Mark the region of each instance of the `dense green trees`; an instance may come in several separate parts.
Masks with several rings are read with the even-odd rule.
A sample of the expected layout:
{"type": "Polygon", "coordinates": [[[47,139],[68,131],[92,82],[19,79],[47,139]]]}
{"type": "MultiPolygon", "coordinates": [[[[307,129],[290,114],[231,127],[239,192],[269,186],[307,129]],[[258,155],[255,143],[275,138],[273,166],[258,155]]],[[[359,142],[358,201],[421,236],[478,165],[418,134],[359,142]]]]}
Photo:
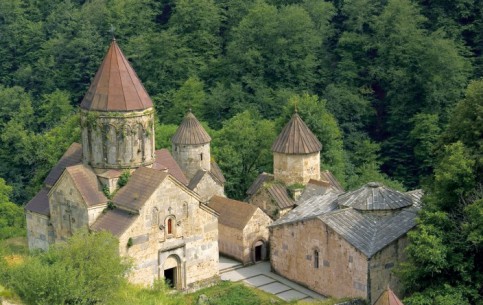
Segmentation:
{"type": "Polygon", "coordinates": [[[483,81],[471,83],[466,92],[466,97],[459,102],[451,116],[449,125],[441,138],[443,147],[438,153],[437,163],[424,200],[424,204],[417,229],[409,234],[411,244],[408,248],[409,261],[402,269],[402,274],[411,296],[406,300],[405,304],[415,305],[436,304],[479,304],[483,291],[483,241],[482,236],[483,197],[481,167],[481,116],[483,108],[483,81]],[[455,128],[466,124],[465,129],[455,128]]]}

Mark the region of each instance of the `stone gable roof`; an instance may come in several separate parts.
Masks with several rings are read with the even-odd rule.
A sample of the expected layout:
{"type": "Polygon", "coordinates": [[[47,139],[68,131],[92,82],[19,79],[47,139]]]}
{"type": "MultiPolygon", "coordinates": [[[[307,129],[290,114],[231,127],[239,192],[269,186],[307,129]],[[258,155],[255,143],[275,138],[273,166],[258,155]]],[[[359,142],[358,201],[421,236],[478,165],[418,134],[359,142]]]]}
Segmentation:
{"type": "Polygon", "coordinates": [[[208,206],[214,210],[219,214],[218,221],[221,224],[236,229],[243,230],[259,207],[243,202],[216,195],[209,200],[208,206]]]}
{"type": "Polygon", "coordinates": [[[297,113],[294,113],[290,121],[285,126],[272,146],[272,151],[275,152],[287,154],[306,154],[318,152],[322,149],[322,145],[316,137],[307,126],[297,113]]]}
{"type": "Polygon", "coordinates": [[[258,176],[252,184],[248,189],[246,193],[247,195],[251,196],[257,193],[259,189],[263,186],[264,183],[267,182],[273,181],[274,177],[272,174],[266,173],[264,172],[258,176]]]}
{"type": "Polygon", "coordinates": [[[339,192],[344,192],[345,190],[337,179],[329,170],[326,170],[321,172],[321,180],[326,181],[328,181],[331,186],[335,190],[339,192]]]}
{"type": "Polygon", "coordinates": [[[211,138],[193,114],[189,111],[186,115],[178,128],[172,138],[172,143],[176,144],[187,145],[192,145],[203,144],[211,142],[211,138]]]}
{"type": "Polygon", "coordinates": [[[106,210],[94,223],[90,228],[94,231],[107,231],[111,233],[115,236],[119,237],[125,232],[138,216],[139,215],[125,211],[121,209],[116,208],[111,210],[106,210]]]}
{"type": "Polygon", "coordinates": [[[154,106],[149,96],[135,72],[115,41],[113,40],[106,55],[81,103],[80,107],[87,110],[104,111],[131,111],[148,109],[154,106]]]}
{"type": "Polygon", "coordinates": [[[29,201],[25,207],[26,210],[47,216],[50,216],[50,211],[48,195],[49,189],[45,187],[44,187],[29,201]]]}
{"type": "Polygon", "coordinates": [[[374,304],[375,305],[404,305],[394,293],[390,288],[385,289],[383,292],[379,297],[374,304]]]}
{"type": "Polygon", "coordinates": [[[358,210],[392,210],[399,209],[413,205],[413,201],[411,196],[386,187],[381,184],[375,182],[371,182],[356,190],[342,195],[341,195],[338,200],[339,205],[346,207],[352,207],[358,210]]]}
{"type": "Polygon", "coordinates": [[[107,203],[108,200],[100,189],[98,180],[96,174],[88,167],[83,164],[71,166],[65,169],[66,174],[67,174],[72,178],[74,185],[81,195],[88,207],[94,206],[107,203]]]}
{"type": "Polygon", "coordinates": [[[336,210],[338,207],[336,201],[338,194],[332,191],[329,191],[323,194],[315,195],[303,201],[299,201],[299,205],[291,211],[273,223],[272,226],[277,226],[306,220],[310,219],[315,218],[326,213],[336,210]]]}
{"type": "Polygon", "coordinates": [[[348,208],[332,212],[318,217],[320,219],[349,243],[369,258],[385,247],[405,234],[416,225],[417,209],[410,208],[395,212],[396,213],[384,215],[369,213],[365,213],[352,208],[348,208]]]}
{"type": "Polygon", "coordinates": [[[155,150],[155,162],[152,167],[153,169],[160,170],[167,170],[169,174],[170,174],[176,179],[184,185],[188,185],[189,181],[188,180],[175,160],[167,149],[155,150]]]}
{"type": "Polygon", "coordinates": [[[134,171],[129,178],[128,183],[118,191],[112,200],[118,206],[132,210],[140,210],[141,208],[168,175],[168,173],[145,167],[141,167],[134,171]]]}
{"type": "Polygon", "coordinates": [[[211,163],[211,172],[216,179],[223,185],[226,181],[226,180],[221,170],[216,162],[217,161],[212,160],[211,163]]]}
{"type": "Polygon", "coordinates": [[[55,184],[62,174],[66,167],[72,166],[81,162],[82,162],[82,148],[81,144],[77,143],[72,143],[57,163],[51,170],[45,179],[44,182],[45,185],[50,188],[55,184]]]}
{"type": "Polygon", "coordinates": [[[294,206],[295,202],[290,196],[288,193],[287,188],[283,185],[275,183],[271,185],[266,189],[272,198],[277,204],[280,209],[290,208],[290,207],[294,206]]]}

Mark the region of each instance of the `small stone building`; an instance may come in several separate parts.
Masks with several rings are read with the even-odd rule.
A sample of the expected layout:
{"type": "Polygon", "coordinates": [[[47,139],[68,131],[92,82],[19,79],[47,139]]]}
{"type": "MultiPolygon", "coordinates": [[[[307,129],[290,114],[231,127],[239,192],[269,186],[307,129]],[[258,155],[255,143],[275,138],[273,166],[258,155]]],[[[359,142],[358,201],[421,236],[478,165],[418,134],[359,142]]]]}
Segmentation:
{"type": "Polygon", "coordinates": [[[184,152],[173,157],[167,149],[155,150],[154,133],[154,109],[151,99],[114,39],[93,81],[80,106],[82,144],[73,143],[46,178],[42,190],[26,205],[27,235],[30,249],[47,249],[53,243],[63,241],[79,230],[108,231],[119,238],[119,254],[133,258],[134,266],[129,276],[133,283],[150,284],[157,279],[166,279],[177,289],[194,289],[218,278],[218,214],[205,204],[205,198],[209,198],[215,194],[223,195],[223,175],[210,156],[210,138],[190,112],[181,125],[173,141],[173,147],[184,152]],[[193,174],[207,172],[216,179],[216,187],[211,186],[209,178],[192,183],[193,174]],[[186,128],[186,124],[196,128],[186,128]],[[197,185],[191,189],[188,185],[197,185]]]}
{"type": "Polygon", "coordinates": [[[213,196],[208,205],[219,214],[218,222],[219,240],[219,252],[240,261],[244,264],[249,264],[268,259],[268,241],[269,235],[268,226],[273,222],[261,209],[253,205],[219,196],[213,196]]]}
{"type": "Polygon", "coordinates": [[[259,207],[268,215],[273,219],[278,219],[294,208],[298,199],[306,186],[311,180],[313,185],[319,181],[328,185],[326,187],[343,190],[337,180],[330,172],[326,171],[321,174],[320,165],[320,152],[323,146],[295,111],[290,121],[284,127],[272,146],[274,174],[264,173],[260,174],[252,184],[247,191],[247,197],[246,201],[259,207]]]}
{"type": "Polygon", "coordinates": [[[377,183],[370,183],[357,190],[342,194],[331,190],[322,194],[317,194],[301,201],[297,207],[273,223],[270,227],[271,264],[274,271],[282,275],[322,294],[339,298],[344,297],[360,297],[366,299],[372,304],[388,285],[400,293],[401,286],[392,269],[400,262],[405,260],[404,250],[407,245],[407,232],[415,226],[421,192],[402,193],[383,186],[377,183]]]}

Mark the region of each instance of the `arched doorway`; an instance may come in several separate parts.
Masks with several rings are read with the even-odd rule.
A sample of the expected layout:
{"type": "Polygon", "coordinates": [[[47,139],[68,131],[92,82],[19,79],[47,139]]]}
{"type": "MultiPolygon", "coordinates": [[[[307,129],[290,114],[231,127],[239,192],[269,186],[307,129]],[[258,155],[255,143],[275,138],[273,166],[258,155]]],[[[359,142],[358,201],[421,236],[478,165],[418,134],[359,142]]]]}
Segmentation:
{"type": "Polygon", "coordinates": [[[175,289],[180,289],[181,287],[181,271],[180,260],[178,256],[176,255],[170,255],[166,260],[163,265],[163,275],[164,279],[168,286],[175,289]]]}
{"type": "Polygon", "coordinates": [[[257,240],[257,241],[253,243],[252,250],[252,259],[254,263],[266,260],[267,258],[267,243],[263,240],[257,240]]]}

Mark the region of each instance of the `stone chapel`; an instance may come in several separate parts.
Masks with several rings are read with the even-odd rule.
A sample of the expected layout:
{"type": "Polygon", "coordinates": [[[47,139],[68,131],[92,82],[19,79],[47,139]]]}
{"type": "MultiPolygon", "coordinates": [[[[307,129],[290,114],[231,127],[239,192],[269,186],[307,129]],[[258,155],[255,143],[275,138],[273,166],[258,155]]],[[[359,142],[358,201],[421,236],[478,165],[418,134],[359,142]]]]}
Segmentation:
{"type": "Polygon", "coordinates": [[[193,114],[189,111],[172,139],[173,156],[167,149],[156,150],[154,132],[154,110],[152,101],[133,69],[114,39],[80,106],[81,144],[73,143],[47,176],[42,189],[26,206],[28,244],[30,249],[48,249],[49,245],[66,239],[78,230],[109,231],[119,239],[119,254],[133,258],[134,267],[128,278],[134,283],[150,284],[157,279],[166,279],[175,288],[183,290],[195,289],[218,278],[218,214],[205,203],[214,195],[224,196],[224,176],[210,155],[210,138],[193,114]]]}

